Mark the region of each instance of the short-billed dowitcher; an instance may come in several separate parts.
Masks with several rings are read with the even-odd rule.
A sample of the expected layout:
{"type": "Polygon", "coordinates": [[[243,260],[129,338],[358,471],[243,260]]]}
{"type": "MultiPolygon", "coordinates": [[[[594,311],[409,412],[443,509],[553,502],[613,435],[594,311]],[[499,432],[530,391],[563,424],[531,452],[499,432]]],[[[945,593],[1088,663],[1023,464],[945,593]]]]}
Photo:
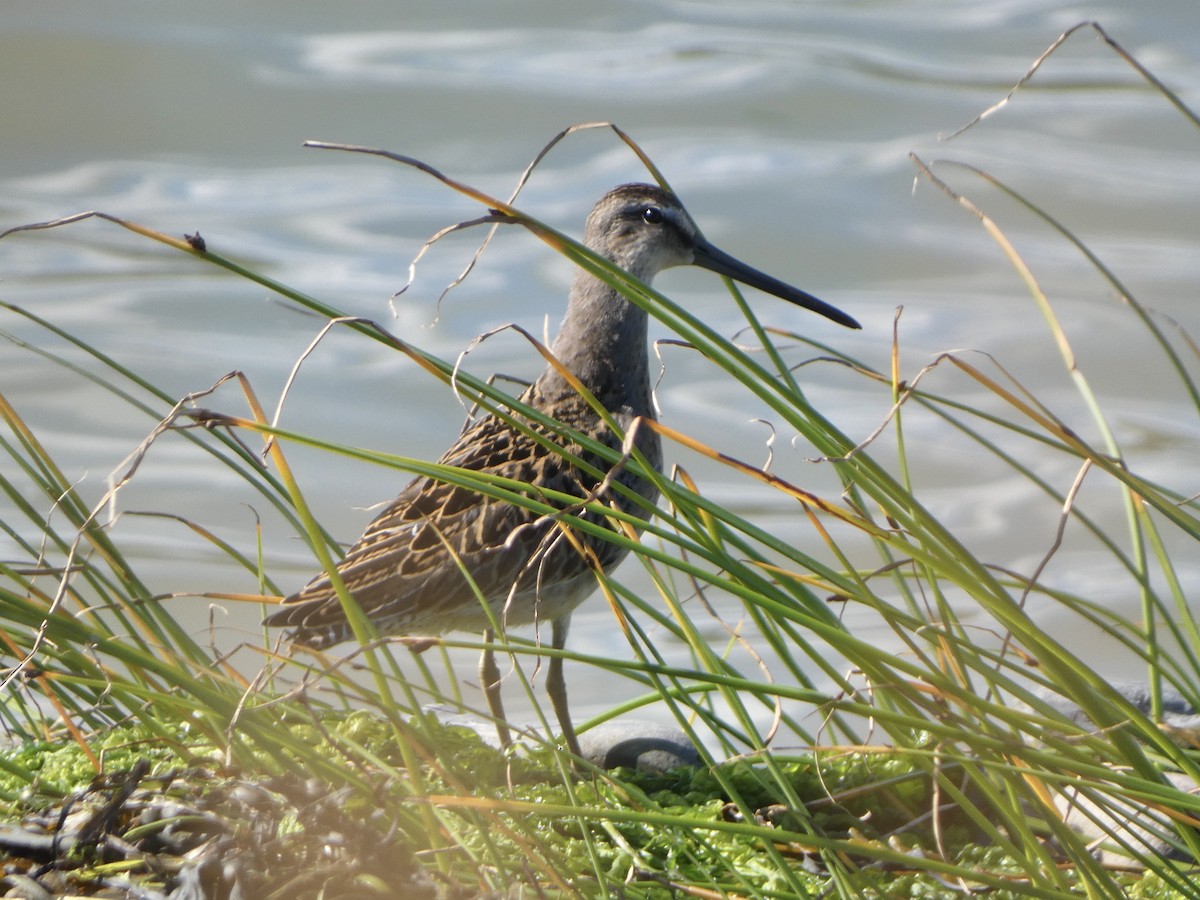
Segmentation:
{"type": "MultiPolygon", "coordinates": [[[[489,645],[495,636],[479,597],[484,597],[503,627],[550,622],[553,649],[564,648],[570,614],[596,587],[597,569],[610,572],[627,553],[620,545],[566,526],[563,521],[463,488],[421,476],[412,482],[368,527],[337,567],[346,587],[381,634],[433,635],[456,630],[482,630],[489,645]]],[[[521,396],[520,401],[609,448],[622,448],[626,434],[656,471],[662,466],[659,434],[634,423],[654,416],[648,365],[646,312],[599,279],[581,270],[575,274],[565,317],[551,349],[554,356],[607,410],[620,429],[616,434],[553,364],[521,396]]],[[[747,266],[707,242],[676,197],[659,187],[630,183],[606,193],[588,216],[584,242],[590,249],[647,283],[664,268],[689,264],[703,267],[807,308],[850,328],[860,327],[854,319],[810,295],[747,266]]],[[[500,476],[528,485],[530,495],[546,501],[544,490],[581,499],[598,499],[645,521],[650,515],[659,491],[625,464],[611,477],[613,464],[537,423],[515,418],[583,462],[581,466],[498,416],[488,415],[468,425],[440,461],[444,464],[500,476]],[[612,488],[622,483],[633,495],[612,488]]],[[[265,624],[293,627],[292,640],[321,649],[352,637],[350,627],[328,577],[323,573],[283,602],[265,624]]],[[[546,686],[569,750],[579,753],[567,706],[561,655],[549,659],[546,686]]],[[[480,666],[481,681],[503,745],[510,743],[500,699],[500,675],[491,650],[485,650],[480,666]]],[[[608,524],[603,514],[586,513],[590,522],[608,524]]]]}

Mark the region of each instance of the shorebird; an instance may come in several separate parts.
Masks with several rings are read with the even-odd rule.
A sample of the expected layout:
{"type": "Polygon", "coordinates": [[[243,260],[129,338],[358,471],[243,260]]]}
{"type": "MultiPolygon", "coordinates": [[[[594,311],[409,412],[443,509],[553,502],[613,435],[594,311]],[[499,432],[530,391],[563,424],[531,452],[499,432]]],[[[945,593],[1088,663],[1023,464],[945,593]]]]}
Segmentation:
{"type": "MultiPolygon", "coordinates": [[[[627,555],[624,547],[518,505],[422,476],[411,482],[370,525],[337,566],[342,581],[379,633],[424,636],[459,630],[483,631],[486,648],[480,663],[480,680],[502,745],[511,743],[500,697],[500,674],[491,649],[494,621],[505,627],[549,622],[553,649],[564,648],[571,612],[596,588],[598,571],[609,572],[627,555]],[[490,617],[479,597],[492,607],[490,617]]],[[[619,453],[629,438],[652,468],[662,470],[659,434],[637,421],[654,418],[647,347],[647,312],[581,268],[574,277],[565,317],[550,351],[608,412],[619,428],[615,432],[553,364],[521,395],[520,401],[619,453]]],[[[625,464],[620,467],[540,424],[513,413],[525,430],[492,414],[468,424],[440,461],[444,464],[501,476],[526,485],[529,495],[582,515],[594,524],[609,525],[606,515],[580,511],[583,500],[599,500],[645,522],[659,497],[657,487],[625,464]],[[546,491],[575,498],[575,504],[557,503],[546,491]]],[[[608,192],[587,217],[584,245],[647,284],[664,268],[689,264],[703,267],[814,311],[850,328],[860,327],[854,319],[822,301],[750,267],[709,244],[674,194],[653,185],[627,184],[608,192]]],[[[343,609],[327,575],[321,573],[267,618],[266,625],[292,627],[291,641],[319,650],[353,637],[343,609]]],[[[569,751],[580,754],[568,709],[561,655],[551,655],[545,684],[569,751]]]]}

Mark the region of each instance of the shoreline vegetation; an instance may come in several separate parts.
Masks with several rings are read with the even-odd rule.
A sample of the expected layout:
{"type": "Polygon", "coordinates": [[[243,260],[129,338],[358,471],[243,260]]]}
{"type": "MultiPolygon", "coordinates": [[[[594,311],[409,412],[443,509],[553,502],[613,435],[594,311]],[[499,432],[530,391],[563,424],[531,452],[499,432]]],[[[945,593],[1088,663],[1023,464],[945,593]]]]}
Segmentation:
{"type": "MultiPolygon", "coordinates": [[[[101,497],[83,497],[6,396],[0,395],[7,541],[15,557],[0,562],[6,746],[0,750],[0,856],[7,895],[179,898],[363,897],[962,897],[1192,897],[1200,852],[1197,729],[1185,711],[1200,708],[1200,637],[1176,566],[1200,541],[1200,504],[1193,485],[1160,484],[1129,459],[1032,268],[974,195],[1002,196],[1081,253],[1136,326],[1152,335],[1192,415],[1200,415],[1200,350],[1186,331],[1145,307],[1082,240],[1035,203],[984,171],[914,158],[919,180],[944,192],[996,243],[1042,314],[1089,420],[1062,420],[1002,361],[955,350],[910,373],[901,365],[901,316],[896,316],[891,369],[879,372],[829,346],[766,326],[734,290],[747,327],[732,341],[515,206],[448,178],[425,163],[382,151],[314,143],[371,153],[417,169],[502,215],[625,294],[771,413],[777,432],[809,448],[838,489],[820,493],[661,425],[668,457],[701,456],[747,484],[779,492],[807,528],[803,541],[785,540],[711,499],[685,468],[654,479],[664,499],[641,539],[598,497],[586,509],[610,518],[606,538],[628,544],[658,592],[642,597],[611,577],[600,588],[630,646],[626,660],[561,651],[573,663],[621,675],[630,697],[586,728],[638,714],[672,722],[699,755],[699,765],[665,772],[591,768],[537,736],[552,731],[543,713],[517,751],[505,754],[422,711],[433,705],[478,714],[443,649],[481,647],[478,639],[372,640],[332,653],[292,651],[266,635],[252,648],[203,645],[172,616],[179,597],[154,594],[110,525],[123,488],[163,442],[187,441],[255,490],[273,527],[292,529],[328,571],[342,550],[311,513],[287,455],[297,447],[434,477],[538,510],[544,499],[512,483],[433,463],[338,444],[283,428],[239,372],[180,400],[49,318],[2,301],[2,313],[42,328],[47,342],[18,346],[110,391],[153,424],[101,497]],[[918,439],[924,421],[949,427],[980,456],[1039,489],[1059,538],[1031,571],[1011,571],[967,547],[921,504],[911,470],[934,453],[918,439]],[[1137,589],[1143,613],[1135,623],[1038,579],[1065,535],[1089,540],[1137,589]],[[1050,608],[1112,636],[1144,663],[1145,685],[1136,692],[1111,684],[1039,626],[1035,610],[1050,608]],[[891,411],[872,435],[846,436],[807,399],[801,384],[808,366],[832,367],[891,411]],[[848,609],[876,617],[904,649],[894,654],[845,626],[848,609]],[[736,627],[691,598],[714,591],[742,605],[736,627]],[[1034,461],[1050,458],[1078,473],[1065,487],[1042,478],[1034,461]],[[1118,502],[1124,518],[1113,526],[1091,512],[1095,491],[1118,502]],[[1105,834],[1101,848],[1064,814],[1063,799],[1105,834]],[[418,678],[402,671],[395,658],[412,650],[418,678]],[[1135,817],[1140,828],[1108,827],[1135,817]]],[[[93,215],[256,284],[326,320],[297,368],[335,327],[394,349],[483,411],[526,417],[561,435],[564,427],[461,368],[209,249],[200,233],[179,238],[100,212],[8,229],[0,240],[35,240],[93,215]]],[[[234,546],[175,509],[152,513],[184,525],[255,578],[258,594],[206,594],[213,601],[258,603],[281,595],[260,548],[234,546]]],[[[1007,104],[1066,39],[1091,31],[1146,81],[1149,96],[1200,128],[1196,115],[1096,24],[1084,23],[1060,37],[989,116],[1007,104]]],[[[531,682],[549,648],[510,634],[495,647],[538,708],[531,682]]],[[[541,152],[520,183],[558,142],[583,127],[608,127],[659,176],[646,154],[616,126],[594,123],[565,130],[541,152]]],[[[587,449],[628,467],[640,464],[598,444],[587,449]]],[[[597,527],[569,511],[560,518],[577,529],[597,527]]]]}

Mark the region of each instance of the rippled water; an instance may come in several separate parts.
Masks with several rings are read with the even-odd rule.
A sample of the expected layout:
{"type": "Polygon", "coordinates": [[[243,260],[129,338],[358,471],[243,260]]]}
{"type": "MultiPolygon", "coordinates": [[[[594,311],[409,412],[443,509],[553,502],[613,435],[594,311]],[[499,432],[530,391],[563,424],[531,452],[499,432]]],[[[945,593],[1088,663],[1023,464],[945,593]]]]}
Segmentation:
{"type": "MultiPolygon", "coordinates": [[[[198,12],[114,1],[90,21],[71,3],[43,2],[10,14],[0,47],[5,127],[0,166],[0,221],[5,227],[95,207],[176,234],[199,230],[212,248],[352,313],[383,319],[419,245],[435,229],[475,214],[470,204],[418,173],[380,161],[299,148],[309,138],[378,145],[422,159],[497,194],[506,194],[529,159],[564,125],[601,118],[618,122],[651,154],[715,243],[853,313],[866,327],[855,335],[759,296],[751,300],[763,316],[886,368],[895,309],[902,305],[903,367],[908,378],[943,349],[972,348],[993,355],[1070,423],[1090,434],[1089,422],[1045,326],[1022,284],[972,217],[923,181],[914,192],[911,153],[981,165],[1073,227],[1147,306],[1197,332],[1199,134],[1089,32],[1079,33],[1006,108],[952,142],[938,141],[1000,98],[1063,28],[1093,17],[1194,107],[1200,104],[1200,8],[1195,3],[889,2],[625,3],[592,10],[535,0],[459,9],[443,4],[402,11],[381,2],[326,9],[211,2],[198,12]]],[[[258,288],[97,221],[0,241],[0,299],[36,310],[181,396],[242,368],[269,404],[320,323],[290,312],[258,288]]],[[[1131,458],[1145,474],[1195,493],[1200,425],[1145,333],[1070,245],[965,172],[941,166],[937,172],[986,206],[1036,271],[1131,458]]],[[[290,401],[285,424],[357,445],[434,458],[458,430],[463,410],[393,354],[335,334],[310,360],[290,401]]],[[[568,266],[523,234],[503,234],[468,281],[437,306],[439,292],[472,254],[472,237],[447,240],[423,261],[389,328],[450,359],[483,330],[514,320],[536,332],[558,321],[570,276],[568,266]]],[[[907,433],[926,502],[987,559],[1029,572],[1053,539],[1054,509],[934,421],[914,417],[907,433]]],[[[0,387],[91,497],[149,426],[81,380],[13,345],[0,343],[0,387]]],[[[244,487],[180,443],[163,442],[150,457],[122,508],[175,511],[251,547],[255,522],[244,487]]],[[[576,234],[591,203],[612,184],[645,177],[632,155],[607,132],[574,136],[549,156],[523,196],[523,207],[576,234]]],[[[688,354],[669,351],[660,401],[669,424],[752,461],[766,459],[766,428],[745,423],[761,413],[688,354]]],[[[119,526],[157,590],[254,591],[253,581],[186,531],[127,520],[119,526]]],[[[331,531],[349,540],[401,482],[373,468],[296,451],[309,498],[331,531]]],[[[886,411],[850,375],[820,366],[803,369],[815,400],[851,436],[869,435],[886,411]]],[[[1089,547],[1065,547],[1045,577],[1133,613],[1131,589],[1089,547]]],[[[730,482],[722,470],[679,456],[717,495],[783,535],[812,539],[783,501],[730,482]]],[[[657,285],[730,333],[740,320],[713,278],[698,272],[668,272],[657,285]]],[[[540,366],[519,337],[494,338],[470,356],[471,371],[534,375],[540,366]]],[[[611,655],[627,653],[602,602],[577,613],[572,645],[611,655]]],[[[269,526],[264,538],[276,577],[293,589],[315,568],[296,540],[269,526]]],[[[571,686],[579,717],[605,708],[628,688],[577,676],[571,686]]],[[[780,439],[774,465],[789,478],[827,490],[832,483],[780,439]]],[[[236,608],[220,618],[222,643],[253,636],[256,612],[236,608]]],[[[1065,489],[1075,469],[1052,457],[1038,463],[1039,474],[1065,489]]],[[[0,330],[58,348],[29,324],[5,314],[0,330]]],[[[1064,622],[1063,642],[1094,648],[1098,635],[1064,622]]],[[[938,372],[938,387],[972,399],[971,385],[938,372]]],[[[1186,586],[1200,590],[1195,553],[1180,560],[1186,586]]],[[[1099,514],[1120,515],[1115,497],[1089,498],[1099,514]]],[[[645,589],[644,576],[631,565],[622,577],[645,589]]]]}

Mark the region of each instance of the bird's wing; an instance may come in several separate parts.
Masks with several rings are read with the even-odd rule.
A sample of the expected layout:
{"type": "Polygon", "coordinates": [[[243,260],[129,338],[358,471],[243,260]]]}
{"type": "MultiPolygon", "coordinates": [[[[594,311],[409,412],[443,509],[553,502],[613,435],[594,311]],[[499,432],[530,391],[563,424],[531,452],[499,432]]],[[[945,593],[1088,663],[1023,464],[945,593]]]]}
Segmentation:
{"type": "MultiPolygon", "coordinates": [[[[486,598],[504,597],[518,581],[532,582],[552,574],[536,572],[538,551],[552,538],[553,523],[518,505],[462,487],[423,477],[412,481],[370,525],[337,566],[340,576],[367,616],[385,633],[437,633],[463,626],[455,619],[454,610],[463,610],[473,623],[483,614],[463,569],[486,598]],[[527,547],[527,552],[514,551],[514,545],[527,547]]],[[[587,487],[579,482],[580,473],[551,449],[498,418],[488,416],[467,428],[442,458],[442,463],[580,495],[587,487]]],[[[342,608],[327,575],[319,575],[266,619],[266,625],[295,627],[292,639],[315,646],[326,646],[351,636],[342,608]]]]}

